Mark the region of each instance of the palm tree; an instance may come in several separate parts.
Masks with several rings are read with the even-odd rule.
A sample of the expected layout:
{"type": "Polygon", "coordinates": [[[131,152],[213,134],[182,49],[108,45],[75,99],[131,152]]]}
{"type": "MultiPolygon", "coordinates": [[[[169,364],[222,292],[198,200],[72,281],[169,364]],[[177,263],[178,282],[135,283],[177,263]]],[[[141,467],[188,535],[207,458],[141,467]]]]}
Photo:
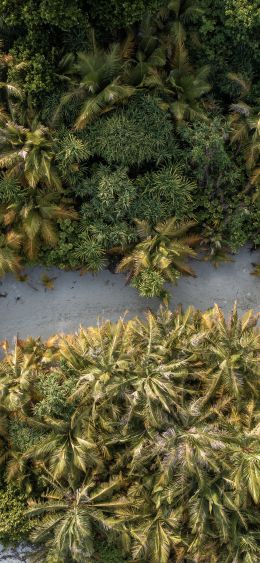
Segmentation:
{"type": "MultiPolygon", "coordinates": [[[[45,467],[52,476],[54,481],[63,481],[68,482],[70,486],[76,487],[84,474],[88,473],[95,468],[102,466],[102,460],[96,444],[91,437],[87,433],[87,428],[86,415],[90,416],[86,408],[85,413],[81,413],[76,416],[74,411],[66,420],[49,417],[44,417],[38,425],[40,426],[44,433],[43,437],[37,444],[27,451],[26,455],[29,459],[42,461],[45,467]]],[[[71,408],[68,407],[68,413],[71,408]]],[[[30,423],[33,424],[31,419],[30,423]]]]}
{"type": "Polygon", "coordinates": [[[38,518],[31,538],[40,547],[33,555],[34,561],[89,562],[95,559],[95,540],[102,538],[119,543],[127,557],[158,563],[191,561],[205,563],[230,563],[236,560],[242,563],[259,563],[259,504],[260,500],[259,429],[259,332],[256,326],[258,318],[250,310],[239,319],[235,308],[227,321],[216,306],[203,314],[191,307],[184,313],[180,307],[174,312],[162,306],[157,316],[149,311],[145,319],[120,320],[116,325],[107,321],[96,327],[83,328],[75,335],[43,343],[39,340],[17,341],[14,351],[7,352],[0,364],[0,459],[5,480],[25,489],[39,500],[30,500],[29,516],[38,518]],[[68,383],[65,394],[57,395],[52,376],[58,376],[59,388],[68,383]],[[58,413],[52,409],[57,396],[62,400],[58,413]],[[19,435],[20,427],[29,430],[24,441],[19,435]]]}
{"type": "Polygon", "coordinates": [[[198,119],[206,119],[205,109],[202,104],[204,95],[210,91],[211,87],[208,81],[209,71],[209,67],[205,66],[196,70],[191,66],[187,49],[185,43],[186,35],[185,24],[191,21],[203,12],[202,8],[196,0],[172,0],[162,7],[159,13],[158,27],[161,33],[160,44],[164,46],[164,52],[166,59],[162,65],[155,64],[149,67],[143,81],[144,85],[150,88],[154,88],[158,95],[160,100],[160,107],[165,110],[171,112],[177,124],[181,124],[184,121],[190,121],[198,119]]]}
{"type": "Polygon", "coordinates": [[[9,435],[8,428],[8,411],[1,403],[0,408],[0,466],[1,466],[5,463],[7,458],[8,458],[8,433],[9,435]]]}
{"type": "Polygon", "coordinates": [[[201,103],[203,96],[210,91],[211,87],[207,80],[209,73],[209,67],[205,66],[195,71],[189,63],[188,53],[183,43],[180,43],[175,46],[173,55],[170,62],[172,70],[171,69],[168,75],[165,71],[161,72],[157,70],[151,69],[144,83],[149,87],[155,88],[159,95],[160,99],[160,107],[165,110],[170,111],[177,123],[180,124],[184,121],[190,121],[198,119],[205,119],[205,111],[201,103]]]}
{"type": "Polygon", "coordinates": [[[17,274],[19,272],[21,265],[21,259],[18,253],[22,241],[21,236],[17,233],[11,231],[5,235],[6,234],[0,234],[0,277],[9,272],[17,274]]]}
{"type": "Polygon", "coordinates": [[[17,101],[19,102],[23,99],[24,95],[23,91],[18,83],[10,82],[8,79],[8,73],[9,69],[15,70],[16,74],[18,74],[25,69],[28,64],[26,61],[24,61],[17,63],[14,58],[10,53],[5,53],[2,49],[2,43],[0,47],[0,98],[3,104],[7,111],[10,115],[13,121],[15,117],[17,101]]]}
{"type": "Polygon", "coordinates": [[[194,21],[197,17],[204,13],[198,0],[169,0],[166,5],[161,8],[159,13],[161,18],[165,20],[169,19],[169,32],[172,40],[174,44],[184,43],[186,36],[186,32],[185,28],[187,24],[194,21]],[[172,23],[172,15],[174,15],[174,20],[172,23]]]}
{"type": "Polygon", "coordinates": [[[175,283],[181,273],[188,275],[195,276],[194,270],[186,265],[185,260],[187,256],[195,257],[196,253],[192,248],[201,238],[196,235],[187,235],[187,233],[195,223],[191,221],[180,223],[174,217],[164,222],[159,224],[152,229],[146,221],[136,220],[137,229],[141,242],[136,245],[132,252],[124,257],[119,264],[117,268],[117,272],[129,271],[128,281],[134,278],[138,282],[145,271],[154,271],[159,273],[163,280],[175,283]]]}
{"type": "Polygon", "coordinates": [[[13,412],[18,410],[22,411],[26,414],[35,394],[35,382],[37,371],[39,367],[39,361],[43,354],[43,350],[37,345],[30,350],[24,350],[21,342],[16,338],[14,349],[12,353],[7,353],[0,364],[0,402],[2,406],[13,412]]]}
{"type": "Polygon", "coordinates": [[[186,120],[191,121],[195,119],[205,119],[205,111],[201,104],[201,98],[210,91],[211,87],[207,80],[209,73],[209,67],[205,66],[195,71],[190,67],[187,52],[183,44],[182,44],[176,48],[173,62],[173,69],[168,76],[167,85],[169,89],[175,92],[176,101],[164,102],[169,104],[168,108],[178,123],[180,123],[186,120]]]}
{"type": "Polygon", "coordinates": [[[201,381],[205,386],[205,393],[200,402],[204,404],[215,399],[216,395],[234,398],[238,401],[248,400],[250,398],[254,399],[257,395],[259,371],[255,355],[259,345],[258,340],[258,336],[253,329],[257,322],[257,318],[253,316],[252,310],[240,320],[238,318],[236,304],[228,322],[219,308],[216,304],[211,311],[203,316],[203,323],[207,331],[205,339],[201,341],[201,346],[205,347],[205,352],[208,357],[207,365],[211,367],[199,372],[201,381]]]}
{"type": "Polygon", "coordinates": [[[11,227],[13,232],[22,239],[24,244],[23,248],[26,254],[30,259],[34,259],[37,255],[40,241],[50,246],[56,246],[58,239],[58,235],[55,220],[66,218],[74,219],[78,216],[75,210],[69,207],[66,200],[61,201],[57,194],[46,192],[43,189],[36,192],[29,192],[26,201],[22,200],[2,207],[0,219],[7,228],[11,227]]]}
{"type": "Polygon", "coordinates": [[[130,490],[130,497],[134,505],[138,503],[140,516],[138,520],[130,528],[130,533],[133,539],[133,546],[132,550],[133,558],[139,560],[144,557],[146,561],[153,563],[168,563],[170,555],[173,551],[176,557],[176,561],[182,561],[178,558],[183,552],[184,543],[181,535],[180,516],[180,510],[173,510],[166,501],[159,500],[157,495],[148,490],[147,487],[135,487],[139,490],[137,495],[130,490]]]}
{"type": "Polygon", "coordinates": [[[158,35],[158,29],[153,17],[148,13],[140,25],[137,36],[133,34],[129,33],[125,42],[124,49],[128,57],[132,57],[129,65],[126,71],[127,82],[136,87],[143,86],[146,75],[153,70],[164,67],[166,63],[166,46],[158,35]]]}
{"type": "Polygon", "coordinates": [[[37,504],[28,511],[30,516],[39,516],[46,514],[32,534],[32,538],[35,543],[45,544],[41,551],[36,553],[35,561],[45,561],[45,554],[47,550],[49,554],[60,558],[64,561],[70,561],[80,563],[91,561],[94,550],[94,539],[93,532],[96,528],[105,535],[109,530],[110,534],[118,523],[112,515],[124,509],[128,502],[123,498],[111,498],[112,494],[122,486],[122,478],[115,478],[107,483],[102,483],[99,487],[95,487],[95,483],[90,479],[84,483],[79,490],[65,489],[58,484],[48,493],[46,502],[37,504]]]}
{"type": "Polygon", "coordinates": [[[131,343],[131,328],[127,328],[122,319],[114,325],[109,322],[91,331],[82,329],[73,337],[64,339],[61,343],[61,355],[76,375],[78,380],[75,389],[70,398],[72,404],[79,401],[77,412],[83,412],[88,413],[88,424],[84,427],[89,440],[96,443],[104,456],[109,455],[106,441],[113,437],[114,427],[120,419],[120,415],[125,401],[125,390],[129,385],[128,370],[132,363],[135,350],[131,343]]]}
{"type": "Polygon", "coordinates": [[[102,113],[109,111],[116,105],[128,99],[135,92],[135,88],[131,84],[126,82],[127,73],[129,65],[127,59],[129,48],[122,46],[118,43],[113,44],[107,51],[97,47],[94,41],[92,52],[81,52],[77,54],[76,62],[70,57],[66,57],[66,61],[68,61],[67,68],[63,74],[68,77],[71,85],[69,92],[63,96],[56,117],[60,112],[63,106],[78,100],[81,106],[78,118],[75,123],[75,129],[83,129],[94,118],[102,113]]]}
{"type": "Polygon", "coordinates": [[[235,145],[243,152],[247,168],[250,174],[252,184],[259,184],[259,168],[260,146],[260,115],[256,108],[251,107],[244,99],[249,95],[251,88],[251,83],[243,78],[241,75],[233,73],[229,73],[228,77],[240,87],[240,94],[238,100],[230,106],[230,115],[231,135],[230,133],[231,144],[235,145]]]}
{"type": "Polygon", "coordinates": [[[34,188],[40,183],[56,190],[61,190],[61,179],[55,163],[56,149],[56,145],[57,141],[50,129],[42,125],[35,119],[31,124],[30,128],[23,127],[12,121],[8,117],[0,128],[0,145],[1,149],[0,168],[6,170],[8,175],[17,177],[26,185],[34,188]]]}

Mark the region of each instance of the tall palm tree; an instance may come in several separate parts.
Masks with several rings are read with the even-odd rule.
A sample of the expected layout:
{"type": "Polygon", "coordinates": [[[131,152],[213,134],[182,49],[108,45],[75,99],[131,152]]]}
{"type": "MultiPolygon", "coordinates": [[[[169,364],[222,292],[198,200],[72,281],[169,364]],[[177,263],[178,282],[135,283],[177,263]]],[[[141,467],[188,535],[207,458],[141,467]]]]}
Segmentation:
{"type": "Polygon", "coordinates": [[[186,258],[195,256],[196,254],[192,248],[201,238],[196,235],[187,235],[187,233],[195,223],[191,221],[180,223],[174,217],[164,222],[159,224],[153,228],[145,221],[136,220],[137,231],[141,241],[134,247],[133,251],[122,259],[117,268],[117,272],[128,271],[129,273],[128,279],[138,278],[144,272],[150,270],[156,271],[162,276],[163,280],[175,283],[181,273],[188,275],[195,276],[194,271],[186,263],[186,258]]]}
{"type": "Polygon", "coordinates": [[[0,277],[9,272],[14,273],[18,273],[20,269],[21,265],[21,259],[18,253],[21,245],[22,240],[21,236],[17,233],[12,231],[6,234],[0,234],[0,277]]]}
{"type": "Polygon", "coordinates": [[[259,384],[259,367],[255,357],[255,353],[259,345],[259,338],[253,329],[257,321],[251,310],[242,320],[238,319],[236,304],[228,322],[219,308],[216,304],[210,313],[206,313],[203,317],[203,323],[207,331],[205,338],[201,343],[205,354],[208,355],[208,365],[211,367],[200,371],[200,378],[205,387],[205,393],[201,400],[204,405],[207,401],[215,400],[216,393],[221,396],[228,396],[243,401],[245,396],[254,399],[257,395],[259,384]]]}
{"type": "Polygon", "coordinates": [[[0,403],[11,412],[18,410],[26,413],[35,393],[36,374],[39,367],[39,361],[43,353],[38,346],[29,351],[24,350],[18,338],[16,340],[13,353],[7,353],[1,362],[0,367],[0,403]]]}
{"type": "Polygon", "coordinates": [[[118,43],[113,44],[107,51],[97,47],[94,41],[92,52],[81,52],[77,54],[76,62],[70,57],[65,59],[68,61],[67,68],[63,74],[69,78],[70,86],[69,92],[63,96],[57,115],[58,115],[64,105],[78,101],[80,102],[80,108],[79,115],[75,123],[75,129],[83,129],[94,118],[102,113],[109,111],[117,104],[126,100],[135,93],[135,88],[131,84],[126,82],[127,72],[129,64],[126,59],[128,49],[124,48],[118,43]]]}
{"type": "Polygon", "coordinates": [[[260,178],[260,166],[259,162],[260,156],[260,114],[257,110],[257,108],[252,107],[246,102],[246,98],[249,94],[251,89],[251,83],[243,78],[241,75],[234,73],[229,73],[228,76],[240,89],[240,94],[236,102],[230,105],[230,115],[231,135],[230,133],[231,144],[236,145],[239,149],[243,151],[246,164],[248,170],[253,184],[259,184],[260,178]]]}
{"type": "Polygon", "coordinates": [[[3,206],[0,213],[0,221],[8,228],[12,228],[12,232],[21,238],[24,244],[23,248],[26,254],[30,259],[34,259],[37,255],[40,241],[54,247],[58,240],[58,235],[56,225],[56,220],[66,218],[75,219],[77,215],[76,211],[67,205],[66,200],[61,201],[57,194],[46,192],[43,189],[36,192],[29,192],[26,201],[22,200],[18,202],[3,206]]]}
{"type": "Polygon", "coordinates": [[[197,0],[170,0],[160,9],[159,14],[161,18],[165,21],[169,20],[169,33],[171,36],[171,40],[175,45],[179,43],[184,43],[186,36],[186,25],[195,20],[199,16],[203,14],[203,10],[199,1],[197,0]]]}
{"type": "Polygon", "coordinates": [[[33,542],[45,545],[35,556],[35,561],[45,561],[45,554],[47,550],[49,554],[60,558],[64,561],[69,561],[80,563],[91,561],[94,551],[94,538],[93,533],[95,529],[100,530],[105,536],[108,531],[112,532],[117,523],[112,514],[122,511],[127,504],[126,499],[118,497],[111,498],[114,492],[122,486],[122,478],[115,478],[107,483],[102,483],[99,487],[95,487],[95,483],[90,479],[83,484],[81,488],[76,490],[63,488],[58,484],[48,493],[46,502],[40,503],[33,507],[28,512],[30,516],[38,516],[46,514],[32,534],[33,542]]]}
{"type": "MultiPolygon", "coordinates": [[[[102,460],[96,444],[87,432],[86,415],[90,416],[86,408],[84,413],[78,414],[72,413],[67,420],[50,417],[45,417],[40,421],[40,426],[44,432],[44,436],[37,444],[27,451],[26,455],[29,459],[42,461],[54,480],[59,481],[68,482],[70,486],[77,486],[84,475],[99,466],[102,467],[102,460]]],[[[34,424],[32,419],[31,424],[34,424]]]]}
{"type": "Polygon", "coordinates": [[[153,69],[165,67],[166,61],[166,46],[158,35],[158,29],[156,25],[156,20],[148,13],[140,25],[137,36],[133,34],[129,33],[125,42],[126,49],[124,48],[124,53],[126,51],[129,59],[131,55],[131,64],[127,67],[126,74],[127,82],[136,87],[141,86],[142,88],[146,75],[153,69]]]}
{"type": "Polygon", "coordinates": [[[159,95],[160,99],[160,107],[165,110],[170,111],[177,123],[180,124],[184,121],[191,121],[197,119],[205,119],[205,111],[201,102],[204,95],[210,91],[211,87],[208,81],[209,67],[205,66],[199,69],[195,70],[190,66],[188,53],[183,43],[180,43],[175,46],[173,54],[170,61],[171,69],[168,75],[165,71],[161,72],[157,70],[151,69],[144,83],[149,87],[155,88],[159,95]]]}
{"type": "Polygon", "coordinates": [[[28,63],[27,61],[24,61],[17,63],[12,54],[3,52],[3,46],[4,45],[0,44],[0,98],[5,108],[10,115],[12,120],[16,119],[15,118],[17,102],[19,104],[22,100],[24,96],[23,90],[18,83],[12,82],[8,79],[8,73],[9,69],[15,70],[16,74],[20,73],[27,67],[28,63]]]}
{"type": "Polygon", "coordinates": [[[168,563],[170,554],[174,552],[177,561],[182,561],[177,557],[182,554],[184,544],[181,533],[180,519],[181,513],[180,509],[174,510],[165,499],[160,498],[147,486],[137,485],[131,489],[129,495],[134,505],[138,504],[139,508],[139,517],[130,527],[130,532],[133,539],[133,545],[132,550],[133,558],[139,560],[144,557],[146,561],[153,563],[168,563]]]}
{"type": "Polygon", "coordinates": [[[167,85],[169,89],[175,92],[176,101],[164,102],[169,104],[169,111],[171,112],[178,123],[186,120],[191,121],[198,118],[205,118],[205,111],[201,104],[201,98],[210,91],[211,87],[208,81],[209,67],[205,66],[199,69],[194,71],[190,66],[188,58],[188,54],[183,44],[179,44],[176,48],[173,61],[173,68],[168,76],[167,85]]]}
{"type": "Polygon", "coordinates": [[[30,128],[21,126],[7,118],[0,128],[0,145],[1,149],[0,168],[6,170],[8,175],[17,177],[26,185],[35,188],[40,182],[50,188],[61,190],[61,179],[57,168],[55,162],[56,139],[50,129],[40,124],[37,120],[33,120],[30,128]]]}

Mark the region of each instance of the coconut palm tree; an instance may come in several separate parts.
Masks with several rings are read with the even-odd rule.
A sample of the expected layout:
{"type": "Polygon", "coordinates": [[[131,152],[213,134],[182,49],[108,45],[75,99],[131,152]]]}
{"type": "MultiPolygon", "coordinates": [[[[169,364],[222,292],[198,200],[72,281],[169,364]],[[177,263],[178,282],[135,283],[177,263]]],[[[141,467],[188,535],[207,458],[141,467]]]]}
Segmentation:
{"type": "Polygon", "coordinates": [[[45,190],[40,190],[36,192],[29,192],[26,201],[22,200],[3,206],[0,215],[0,221],[13,232],[22,239],[24,252],[30,259],[34,259],[37,255],[40,241],[50,246],[55,246],[58,240],[58,235],[56,225],[56,220],[66,218],[75,219],[77,215],[74,209],[70,207],[65,199],[62,201],[58,195],[54,193],[45,192],[45,190]]]}
{"type": "Polygon", "coordinates": [[[151,69],[144,83],[149,87],[155,88],[160,98],[160,107],[165,110],[171,112],[178,125],[185,121],[190,121],[198,119],[205,119],[205,110],[201,102],[203,96],[209,92],[211,87],[208,81],[209,67],[205,66],[199,69],[195,70],[190,65],[187,49],[181,41],[174,47],[173,54],[170,61],[171,69],[168,74],[164,71],[161,72],[157,70],[151,69]]]}
{"type": "Polygon", "coordinates": [[[129,271],[128,280],[136,279],[138,288],[138,279],[140,280],[143,273],[147,271],[154,271],[159,273],[163,280],[175,283],[181,273],[188,275],[195,276],[194,271],[187,265],[185,260],[188,256],[192,257],[196,255],[195,251],[191,248],[201,239],[196,235],[187,235],[187,233],[195,223],[191,221],[180,223],[174,217],[164,222],[159,224],[153,228],[145,221],[136,220],[137,231],[141,241],[134,247],[133,251],[122,259],[117,268],[118,272],[129,271]]]}
{"type": "Polygon", "coordinates": [[[211,87],[208,81],[209,67],[205,66],[195,71],[190,66],[188,59],[188,54],[183,44],[176,46],[173,62],[173,68],[170,72],[167,81],[168,89],[172,90],[175,94],[176,100],[164,103],[169,105],[168,109],[171,112],[178,123],[185,121],[191,121],[198,118],[205,119],[205,111],[201,103],[201,98],[210,91],[211,87]]]}
{"type": "MultiPolygon", "coordinates": [[[[50,417],[43,417],[39,425],[44,433],[42,439],[25,454],[28,458],[34,460],[42,460],[44,466],[52,476],[55,481],[68,482],[70,486],[75,487],[78,485],[84,474],[88,473],[96,467],[102,466],[102,460],[96,444],[87,433],[87,425],[86,418],[90,414],[86,408],[84,413],[78,413],[76,417],[73,411],[67,420],[50,417]]],[[[68,406],[68,411],[72,410],[68,406]]]]}
{"type": "Polygon", "coordinates": [[[13,231],[8,232],[10,233],[4,234],[0,234],[0,277],[9,272],[17,274],[19,272],[21,265],[21,258],[18,253],[21,246],[22,240],[21,236],[13,231]]]}
{"type": "Polygon", "coordinates": [[[259,345],[259,338],[253,329],[257,322],[257,317],[254,317],[252,311],[249,311],[247,315],[240,320],[238,318],[236,304],[228,321],[227,321],[219,307],[216,304],[210,313],[206,313],[203,317],[203,324],[207,329],[207,333],[204,341],[201,341],[201,346],[205,347],[205,353],[209,355],[207,363],[210,369],[200,371],[200,377],[205,386],[205,393],[201,401],[204,405],[207,401],[215,400],[216,394],[220,396],[228,396],[242,401],[256,398],[259,382],[259,367],[255,357],[255,353],[259,345]]]}
{"type": "Polygon", "coordinates": [[[19,178],[24,184],[34,188],[40,183],[48,187],[57,190],[61,190],[61,179],[55,161],[55,153],[57,141],[50,129],[44,126],[34,119],[29,128],[19,125],[11,120],[8,117],[0,128],[0,145],[1,149],[0,168],[6,170],[7,175],[19,178]]]}
{"type": "Polygon", "coordinates": [[[12,54],[3,52],[3,46],[4,45],[0,44],[0,98],[3,105],[7,111],[10,115],[12,120],[16,119],[15,118],[17,102],[20,104],[24,97],[24,94],[22,89],[18,83],[12,82],[8,79],[8,73],[9,69],[15,70],[16,74],[20,73],[27,67],[28,63],[27,61],[24,61],[17,63],[12,54]]]}
{"type": "Polygon", "coordinates": [[[166,35],[164,36],[164,40],[172,50],[176,45],[185,43],[186,37],[186,26],[190,23],[194,22],[197,18],[203,14],[203,10],[199,1],[197,0],[170,0],[161,7],[159,11],[160,22],[162,20],[161,26],[163,25],[165,29],[166,35]]]}
{"type": "Polygon", "coordinates": [[[30,516],[38,516],[46,514],[32,534],[32,538],[35,543],[45,545],[37,554],[35,561],[45,561],[45,554],[47,550],[49,554],[60,558],[64,561],[70,561],[80,563],[91,561],[94,551],[94,537],[93,533],[95,529],[101,531],[105,536],[107,532],[112,532],[118,522],[112,515],[123,510],[127,505],[127,501],[123,498],[111,496],[122,487],[122,479],[118,477],[97,487],[91,479],[85,482],[81,488],[76,490],[70,489],[65,489],[58,484],[48,493],[46,502],[37,504],[28,511],[30,516]]]}
{"type": "Polygon", "coordinates": [[[127,58],[131,58],[131,63],[127,68],[126,72],[127,82],[136,87],[144,85],[142,84],[147,74],[153,69],[153,70],[164,67],[166,63],[166,46],[158,35],[158,30],[155,19],[149,14],[147,14],[140,25],[137,36],[133,33],[129,33],[124,44],[124,52],[127,52],[127,58]]]}
{"type": "Polygon", "coordinates": [[[130,532],[133,539],[133,544],[132,551],[133,559],[151,561],[151,563],[168,563],[170,554],[174,552],[177,560],[179,555],[183,552],[184,543],[182,538],[180,522],[181,518],[181,511],[177,509],[174,510],[165,499],[159,498],[159,495],[153,494],[153,490],[149,490],[148,485],[144,486],[137,484],[129,490],[129,497],[131,498],[133,505],[138,505],[140,517],[130,526],[130,532]]]}
{"type": "Polygon", "coordinates": [[[246,98],[250,93],[251,87],[251,83],[238,74],[234,73],[229,73],[228,76],[240,89],[240,94],[236,102],[230,105],[230,118],[231,132],[230,136],[231,144],[235,145],[243,152],[247,168],[250,174],[252,184],[259,184],[259,169],[260,147],[260,115],[256,108],[252,107],[246,102],[246,98]]]}
{"type": "Polygon", "coordinates": [[[28,412],[28,408],[33,400],[35,393],[35,384],[37,371],[39,367],[39,361],[42,356],[43,352],[37,345],[29,351],[23,349],[23,346],[17,337],[14,348],[13,353],[7,353],[1,362],[0,367],[0,404],[12,412],[20,409],[24,413],[28,412]]]}
{"type": "MultiPolygon", "coordinates": [[[[114,44],[106,51],[96,46],[95,41],[93,41],[92,52],[81,52],[77,54],[76,61],[71,57],[66,56],[65,70],[63,72],[63,77],[69,77],[70,89],[62,98],[56,116],[57,117],[64,106],[70,103],[79,101],[80,105],[79,115],[75,123],[75,129],[83,129],[94,118],[103,113],[111,110],[116,105],[128,99],[135,92],[135,88],[131,84],[126,82],[127,73],[129,65],[127,58],[129,47],[122,46],[118,43],[114,44]]],[[[64,61],[60,63],[64,65],[64,61]]]]}

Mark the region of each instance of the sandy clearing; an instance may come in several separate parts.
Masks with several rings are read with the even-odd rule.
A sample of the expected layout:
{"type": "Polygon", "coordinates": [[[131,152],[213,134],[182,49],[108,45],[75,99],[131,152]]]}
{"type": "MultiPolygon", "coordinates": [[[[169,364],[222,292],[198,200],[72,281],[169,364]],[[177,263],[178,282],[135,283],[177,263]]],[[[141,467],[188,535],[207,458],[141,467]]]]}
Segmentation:
{"type": "MultiPolygon", "coordinates": [[[[23,338],[30,335],[45,338],[55,333],[70,333],[76,330],[80,324],[87,326],[96,324],[97,318],[108,318],[115,321],[128,310],[128,317],[142,314],[149,307],[156,311],[159,304],[158,299],[146,299],[139,297],[135,289],[125,285],[125,277],[120,274],[113,275],[108,271],[104,271],[95,276],[89,274],[82,276],[77,272],[66,272],[53,268],[48,270],[36,267],[26,271],[29,275],[28,282],[19,282],[10,274],[1,281],[0,294],[7,294],[6,297],[0,297],[0,340],[7,338],[11,342],[16,334],[23,338]],[[56,277],[53,290],[45,290],[40,280],[42,272],[47,272],[49,276],[56,277]]],[[[234,258],[234,262],[223,264],[217,269],[207,262],[193,261],[193,266],[198,275],[197,279],[186,277],[181,279],[177,287],[171,286],[171,309],[181,303],[185,307],[191,304],[203,310],[211,306],[216,302],[222,307],[225,313],[229,312],[235,299],[238,301],[239,312],[243,312],[250,307],[258,312],[260,303],[259,278],[249,275],[252,270],[251,262],[259,260],[259,253],[252,253],[245,247],[234,258]]]]}

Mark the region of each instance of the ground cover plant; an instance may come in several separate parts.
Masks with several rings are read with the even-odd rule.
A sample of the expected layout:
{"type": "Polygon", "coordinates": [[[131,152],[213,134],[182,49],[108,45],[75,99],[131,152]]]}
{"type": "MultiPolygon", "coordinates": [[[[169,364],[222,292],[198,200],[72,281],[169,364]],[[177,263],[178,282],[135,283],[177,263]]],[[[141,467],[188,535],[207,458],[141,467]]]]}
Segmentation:
{"type": "MultiPolygon", "coordinates": [[[[38,263],[95,272],[108,266],[115,270],[123,254],[135,256],[143,243],[137,225],[145,220],[151,233],[162,223],[176,219],[179,226],[186,222],[195,222],[192,234],[208,257],[216,264],[249,241],[254,248],[259,244],[259,46],[257,28],[259,9],[257,2],[225,0],[220,2],[190,0],[137,2],[83,2],[27,0],[21,4],[4,0],[0,3],[1,35],[0,71],[0,273],[17,272],[26,264],[38,263]]],[[[164,281],[170,279],[153,265],[160,263],[160,252],[155,254],[148,270],[133,282],[142,295],[165,295],[164,281]]]]}
{"type": "Polygon", "coordinates": [[[198,561],[227,563],[236,561],[258,563],[260,554],[259,541],[260,466],[259,455],[259,357],[260,342],[256,316],[249,310],[239,319],[235,307],[229,319],[225,318],[216,304],[213,309],[203,313],[191,307],[184,312],[162,308],[157,315],[148,312],[145,319],[119,320],[115,325],[108,321],[70,336],[50,338],[45,344],[39,339],[17,340],[13,351],[3,342],[4,357],[0,362],[1,460],[0,539],[6,543],[30,538],[37,548],[31,559],[38,562],[134,561],[160,563],[198,561]]]}

